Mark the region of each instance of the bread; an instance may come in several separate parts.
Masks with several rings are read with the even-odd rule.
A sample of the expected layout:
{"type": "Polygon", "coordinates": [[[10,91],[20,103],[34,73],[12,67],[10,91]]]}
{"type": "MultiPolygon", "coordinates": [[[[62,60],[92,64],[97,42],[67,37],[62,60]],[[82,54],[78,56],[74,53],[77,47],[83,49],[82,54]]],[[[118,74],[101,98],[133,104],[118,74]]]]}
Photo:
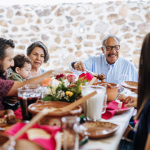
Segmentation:
{"type": "Polygon", "coordinates": [[[32,140],[38,138],[47,139],[51,138],[51,135],[45,131],[41,129],[35,128],[31,128],[33,129],[28,129],[26,133],[27,133],[29,141],[30,140],[32,140]]]}

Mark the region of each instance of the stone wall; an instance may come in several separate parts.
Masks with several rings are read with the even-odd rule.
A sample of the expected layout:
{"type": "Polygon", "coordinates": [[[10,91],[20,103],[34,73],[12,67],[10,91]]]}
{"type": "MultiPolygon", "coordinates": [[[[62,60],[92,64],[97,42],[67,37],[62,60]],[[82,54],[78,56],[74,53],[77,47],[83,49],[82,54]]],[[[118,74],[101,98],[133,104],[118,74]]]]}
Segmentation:
{"type": "Polygon", "coordinates": [[[83,60],[87,59],[91,55],[97,55],[103,52],[101,50],[101,41],[104,35],[110,33],[114,34],[119,37],[121,43],[121,47],[120,51],[121,55],[127,59],[132,61],[138,69],[139,58],[141,46],[143,39],[146,33],[149,32],[150,26],[150,3],[125,2],[119,1],[113,2],[109,1],[104,3],[94,4],[90,3],[84,4],[80,3],[76,4],[69,4],[47,5],[26,5],[22,6],[18,5],[8,6],[0,6],[0,37],[14,40],[16,45],[15,52],[16,54],[21,53],[26,53],[26,49],[28,45],[35,41],[39,40],[43,42],[48,47],[51,58],[50,58],[49,62],[43,65],[43,68],[48,69],[60,68],[65,67],[66,70],[70,62],[77,60],[83,60]]]}

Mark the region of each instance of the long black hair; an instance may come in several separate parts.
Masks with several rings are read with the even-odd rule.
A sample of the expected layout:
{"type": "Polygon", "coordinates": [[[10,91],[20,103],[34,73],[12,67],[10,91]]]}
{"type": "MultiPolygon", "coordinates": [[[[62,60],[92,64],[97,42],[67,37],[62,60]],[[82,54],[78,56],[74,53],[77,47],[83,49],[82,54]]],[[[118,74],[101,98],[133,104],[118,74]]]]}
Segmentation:
{"type": "Polygon", "coordinates": [[[148,100],[148,99],[150,96],[150,33],[149,33],[145,36],[142,46],[140,60],[139,69],[139,73],[138,90],[138,98],[137,107],[138,113],[137,111],[136,119],[138,119],[139,118],[143,108],[144,108],[145,105],[148,100]]]}

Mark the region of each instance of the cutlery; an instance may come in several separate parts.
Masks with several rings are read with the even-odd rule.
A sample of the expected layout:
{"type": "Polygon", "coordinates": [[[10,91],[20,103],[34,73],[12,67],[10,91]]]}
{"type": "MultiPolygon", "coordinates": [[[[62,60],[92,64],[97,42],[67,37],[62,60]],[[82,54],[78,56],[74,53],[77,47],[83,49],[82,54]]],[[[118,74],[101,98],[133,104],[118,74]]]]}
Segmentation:
{"type": "Polygon", "coordinates": [[[93,78],[88,84],[88,85],[92,85],[97,79],[98,78],[94,77],[93,78]]]}
{"type": "Polygon", "coordinates": [[[95,77],[99,75],[97,74],[92,72],[86,69],[84,70],[89,73],[95,77]]]}

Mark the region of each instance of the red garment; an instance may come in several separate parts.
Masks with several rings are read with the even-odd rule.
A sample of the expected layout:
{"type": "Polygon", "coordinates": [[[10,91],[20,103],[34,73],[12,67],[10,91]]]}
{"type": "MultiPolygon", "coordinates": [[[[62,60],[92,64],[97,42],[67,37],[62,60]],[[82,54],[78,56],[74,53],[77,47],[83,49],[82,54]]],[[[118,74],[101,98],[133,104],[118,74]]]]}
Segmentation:
{"type": "Polygon", "coordinates": [[[3,79],[0,77],[0,110],[3,110],[4,108],[2,104],[3,99],[8,93],[12,87],[14,83],[15,82],[11,80],[7,80],[3,79]]]}

